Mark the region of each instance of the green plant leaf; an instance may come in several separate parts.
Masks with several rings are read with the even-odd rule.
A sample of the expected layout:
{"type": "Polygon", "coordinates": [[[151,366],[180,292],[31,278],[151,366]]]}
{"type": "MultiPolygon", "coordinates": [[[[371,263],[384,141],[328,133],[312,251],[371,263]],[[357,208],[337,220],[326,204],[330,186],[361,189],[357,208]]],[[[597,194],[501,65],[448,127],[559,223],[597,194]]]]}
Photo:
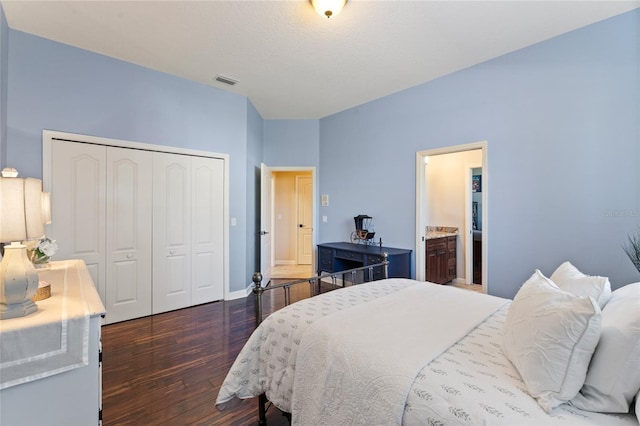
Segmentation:
{"type": "Polygon", "coordinates": [[[635,234],[629,235],[627,244],[623,245],[623,248],[633,264],[640,273],[640,229],[639,227],[635,234]]]}

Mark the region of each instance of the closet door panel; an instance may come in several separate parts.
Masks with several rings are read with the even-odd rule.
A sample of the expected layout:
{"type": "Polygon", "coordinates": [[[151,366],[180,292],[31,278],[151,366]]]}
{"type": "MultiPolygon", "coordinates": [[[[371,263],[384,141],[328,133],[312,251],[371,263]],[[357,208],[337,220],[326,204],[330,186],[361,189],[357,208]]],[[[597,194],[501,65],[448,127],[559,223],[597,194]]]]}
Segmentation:
{"type": "Polygon", "coordinates": [[[164,153],[153,153],[153,178],[153,314],[190,306],[191,294],[191,160],[188,156],[164,153]]]}
{"type": "Polygon", "coordinates": [[[151,268],[152,254],[152,171],[153,167],[152,154],[148,152],[114,147],[109,147],[107,151],[107,194],[106,203],[107,231],[106,246],[107,266],[106,305],[107,311],[106,322],[110,323],[150,315],[152,311],[151,307],[152,279],[151,268]]]}
{"type": "Polygon", "coordinates": [[[51,208],[52,220],[49,237],[57,241],[59,250],[52,260],[81,259],[85,262],[102,300],[105,301],[105,189],[106,147],[73,142],[56,140],[52,144],[51,153],[52,157],[51,180],[51,208]]]}
{"type": "Polygon", "coordinates": [[[224,299],[224,275],[223,242],[224,164],[223,160],[210,158],[192,157],[193,218],[192,235],[193,268],[194,272],[191,301],[193,305],[224,299]]]}
{"type": "MultiPolygon", "coordinates": [[[[109,286],[108,284],[107,296],[110,301],[112,308],[107,307],[106,323],[111,323],[128,319],[135,318],[135,316],[130,317],[125,317],[121,314],[117,316],[124,318],[116,318],[115,311],[119,311],[123,310],[123,306],[136,304],[139,300],[138,290],[136,286],[132,284],[132,278],[137,275],[136,261],[121,261],[111,264],[108,273],[109,286]]],[[[138,316],[145,316],[142,313],[138,316]]]]}
{"type": "MultiPolygon", "coordinates": [[[[189,295],[190,290],[187,283],[184,278],[185,274],[188,270],[188,256],[184,254],[171,254],[166,257],[166,279],[165,292],[168,296],[182,299],[185,295],[189,295]]],[[[190,304],[187,300],[185,306],[189,306],[190,304]]]]}

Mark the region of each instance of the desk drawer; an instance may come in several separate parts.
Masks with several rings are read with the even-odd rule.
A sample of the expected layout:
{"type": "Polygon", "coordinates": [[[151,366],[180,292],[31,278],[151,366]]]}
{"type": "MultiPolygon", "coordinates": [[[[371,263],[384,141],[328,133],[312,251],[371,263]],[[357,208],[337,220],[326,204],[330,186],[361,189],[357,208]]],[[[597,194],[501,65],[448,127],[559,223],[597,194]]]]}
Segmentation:
{"type": "Polygon", "coordinates": [[[374,267],[373,270],[373,276],[371,279],[375,281],[375,280],[379,280],[383,279],[383,267],[374,267]]]}
{"type": "Polygon", "coordinates": [[[363,254],[359,253],[357,253],[341,250],[337,250],[336,253],[336,258],[359,261],[362,262],[363,260],[363,254]]]}
{"type": "Polygon", "coordinates": [[[377,264],[382,262],[383,260],[381,256],[369,255],[367,255],[367,260],[366,264],[368,265],[372,265],[377,264]]]}
{"type": "Polygon", "coordinates": [[[320,247],[318,252],[319,262],[319,270],[333,272],[333,258],[331,249],[327,248],[320,247]]]}

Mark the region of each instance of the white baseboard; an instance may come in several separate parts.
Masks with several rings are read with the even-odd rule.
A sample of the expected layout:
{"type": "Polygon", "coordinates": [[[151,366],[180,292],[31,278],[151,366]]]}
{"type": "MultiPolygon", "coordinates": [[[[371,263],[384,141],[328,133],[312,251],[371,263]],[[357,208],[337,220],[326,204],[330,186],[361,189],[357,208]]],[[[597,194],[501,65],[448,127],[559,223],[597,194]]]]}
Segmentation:
{"type": "Polygon", "coordinates": [[[297,265],[297,262],[294,260],[276,260],[275,263],[276,266],[289,265],[297,265]]]}
{"type": "Polygon", "coordinates": [[[225,298],[227,301],[245,298],[252,293],[252,286],[250,286],[245,289],[228,293],[226,297],[225,298]]]}

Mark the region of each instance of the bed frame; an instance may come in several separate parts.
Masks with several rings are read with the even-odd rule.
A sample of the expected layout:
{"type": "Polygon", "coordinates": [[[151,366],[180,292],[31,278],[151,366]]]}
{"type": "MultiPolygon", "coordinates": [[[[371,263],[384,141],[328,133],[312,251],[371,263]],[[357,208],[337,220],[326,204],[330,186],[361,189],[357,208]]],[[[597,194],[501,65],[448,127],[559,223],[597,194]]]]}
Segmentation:
{"type": "MultiPolygon", "coordinates": [[[[292,286],[303,284],[308,284],[310,288],[310,298],[321,294],[321,287],[323,280],[331,279],[332,290],[344,286],[348,281],[351,285],[355,285],[365,282],[375,281],[374,276],[374,268],[382,268],[382,276],[378,279],[384,279],[388,278],[388,254],[383,251],[381,263],[366,266],[333,273],[327,273],[309,278],[301,279],[276,285],[272,285],[262,286],[263,275],[259,272],[254,273],[252,277],[253,286],[252,290],[255,300],[255,314],[256,328],[260,325],[263,320],[263,316],[262,297],[264,292],[279,289],[283,289],[285,306],[288,306],[291,302],[290,290],[292,286]],[[362,270],[362,280],[358,283],[359,273],[362,270]],[[342,277],[342,285],[338,284],[338,277],[342,277]]],[[[267,426],[266,416],[268,399],[264,393],[260,395],[258,400],[259,420],[258,424],[261,426],[267,426]]],[[[290,413],[282,413],[290,422],[291,420],[290,413]]]]}

